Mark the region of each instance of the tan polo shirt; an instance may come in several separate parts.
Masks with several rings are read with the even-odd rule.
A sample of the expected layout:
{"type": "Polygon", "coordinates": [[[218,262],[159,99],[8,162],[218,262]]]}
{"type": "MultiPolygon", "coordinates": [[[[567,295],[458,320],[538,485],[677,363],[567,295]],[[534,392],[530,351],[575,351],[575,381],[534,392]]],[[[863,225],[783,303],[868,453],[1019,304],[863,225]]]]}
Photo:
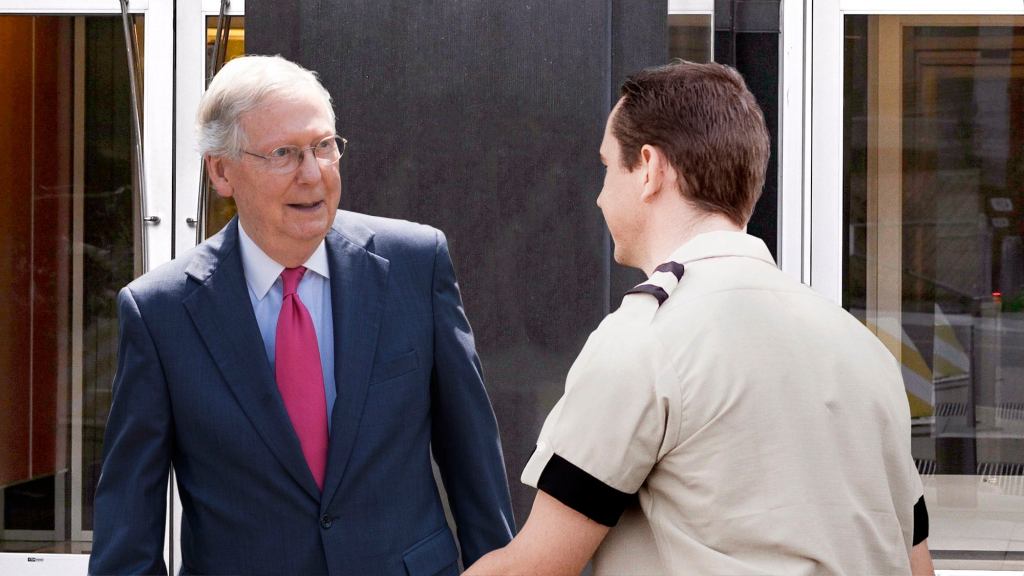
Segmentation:
{"type": "Polygon", "coordinates": [[[844,310],[778,270],[762,240],[736,231],[699,234],[674,252],[670,260],[684,267],[659,268],[640,293],[627,295],[621,307],[594,331],[568,374],[565,392],[547,419],[522,481],[609,525],[625,512],[595,555],[595,574],[908,574],[913,528],[913,507],[923,490],[911,456],[909,408],[897,361],[867,329],[844,310]]]}

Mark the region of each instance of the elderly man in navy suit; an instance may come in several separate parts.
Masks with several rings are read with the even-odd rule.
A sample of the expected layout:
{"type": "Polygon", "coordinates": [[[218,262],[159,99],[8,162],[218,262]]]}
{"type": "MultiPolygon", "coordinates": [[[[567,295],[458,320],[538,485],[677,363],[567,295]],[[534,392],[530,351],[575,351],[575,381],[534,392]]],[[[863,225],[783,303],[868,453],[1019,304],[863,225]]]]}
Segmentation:
{"type": "Polygon", "coordinates": [[[331,98],[313,73],[279,57],[243,57],[226,64],[204,95],[197,119],[200,147],[216,192],[235,200],[239,214],[221,232],[176,260],[130,283],[119,295],[120,334],[119,361],[105,442],[105,458],[95,501],[94,544],[89,571],[94,574],[167,573],[162,558],[168,471],[174,465],[183,508],[181,535],[183,574],[252,574],[411,575],[458,574],[459,553],[433,477],[431,455],[437,462],[457,527],[462,561],[467,565],[511,539],[514,525],[495,418],[482,382],[481,371],[443,233],[427,226],[337,210],[341,188],[338,164],[347,142],[336,134],[331,98]]]}

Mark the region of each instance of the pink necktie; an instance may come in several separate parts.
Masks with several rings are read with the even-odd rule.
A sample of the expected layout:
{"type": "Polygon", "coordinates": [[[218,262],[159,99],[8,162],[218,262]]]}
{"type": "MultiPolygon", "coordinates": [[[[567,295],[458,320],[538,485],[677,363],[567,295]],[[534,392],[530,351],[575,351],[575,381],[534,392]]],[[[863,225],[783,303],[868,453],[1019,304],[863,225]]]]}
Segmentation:
{"type": "Polygon", "coordinates": [[[276,379],[283,401],[301,445],[304,456],[318,486],[322,491],[326,464],[328,437],[325,392],[318,343],[311,315],[301,301],[296,291],[306,267],[285,268],[281,275],[283,286],[283,301],[276,329],[275,360],[276,379]]]}

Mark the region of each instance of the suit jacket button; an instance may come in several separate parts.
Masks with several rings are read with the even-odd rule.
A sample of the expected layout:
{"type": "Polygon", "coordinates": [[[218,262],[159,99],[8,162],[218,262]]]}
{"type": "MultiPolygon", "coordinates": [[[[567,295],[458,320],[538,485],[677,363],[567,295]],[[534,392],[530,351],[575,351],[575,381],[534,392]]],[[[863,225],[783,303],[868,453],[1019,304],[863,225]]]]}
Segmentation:
{"type": "Polygon", "coordinates": [[[330,529],[333,523],[333,519],[327,515],[323,515],[320,520],[321,527],[324,529],[330,529]]]}

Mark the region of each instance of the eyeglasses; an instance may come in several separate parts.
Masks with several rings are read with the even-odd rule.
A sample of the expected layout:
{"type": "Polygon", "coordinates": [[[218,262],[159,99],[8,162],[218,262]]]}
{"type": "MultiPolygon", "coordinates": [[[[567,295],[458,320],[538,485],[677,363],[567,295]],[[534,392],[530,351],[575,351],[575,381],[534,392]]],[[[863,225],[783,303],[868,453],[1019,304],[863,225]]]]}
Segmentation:
{"type": "Polygon", "coordinates": [[[290,173],[296,170],[302,162],[305,151],[310,150],[321,166],[329,166],[337,163],[344,154],[347,144],[347,140],[339,136],[331,136],[325,138],[314,145],[306,148],[290,145],[282,146],[274,149],[265,156],[242,150],[244,153],[265,160],[270,171],[281,174],[290,173]]]}

